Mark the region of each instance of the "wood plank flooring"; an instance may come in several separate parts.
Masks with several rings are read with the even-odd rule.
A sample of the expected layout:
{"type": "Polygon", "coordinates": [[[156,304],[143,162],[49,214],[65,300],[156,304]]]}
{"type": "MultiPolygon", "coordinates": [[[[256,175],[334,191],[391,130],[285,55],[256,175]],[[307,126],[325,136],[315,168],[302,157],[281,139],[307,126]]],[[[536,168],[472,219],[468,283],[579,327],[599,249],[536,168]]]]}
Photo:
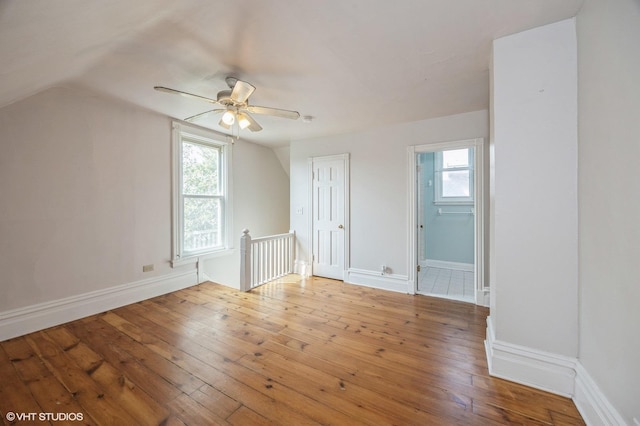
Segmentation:
{"type": "Polygon", "coordinates": [[[488,376],[483,342],[488,309],[469,304],[421,296],[404,295],[318,278],[302,280],[294,276],[243,293],[210,282],[0,343],[0,410],[4,424],[44,424],[40,420],[8,422],[7,413],[75,413],[84,420],[67,424],[113,425],[254,425],[271,424],[294,425],[321,424],[359,425],[450,425],[531,424],[564,425],[584,424],[571,400],[488,376]]]}

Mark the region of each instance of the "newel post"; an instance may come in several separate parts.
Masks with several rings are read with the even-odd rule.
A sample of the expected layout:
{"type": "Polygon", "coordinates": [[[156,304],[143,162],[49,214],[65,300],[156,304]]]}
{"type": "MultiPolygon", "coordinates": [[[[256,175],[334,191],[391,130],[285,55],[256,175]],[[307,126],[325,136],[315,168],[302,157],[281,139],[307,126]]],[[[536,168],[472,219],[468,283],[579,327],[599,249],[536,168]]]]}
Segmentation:
{"type": "Polygon", "coordinates": [[[288,230],[291,235],[291,243],[289,246],[289,251],[288,255],[289,257],[288,262],[289,266],[287,272],[290,273],[294,273],[295,271],[295,264],[296,242],[296,237],[295,230],[288,230]]]}
{"type": "Polygon", "coordinates": [[[240,246],[241,267],[240,276],[240,291],[246,291],[250,290],[251,286],[251,237],[249,234],[249,230],[245,228],[241,237],[240,246]]]}

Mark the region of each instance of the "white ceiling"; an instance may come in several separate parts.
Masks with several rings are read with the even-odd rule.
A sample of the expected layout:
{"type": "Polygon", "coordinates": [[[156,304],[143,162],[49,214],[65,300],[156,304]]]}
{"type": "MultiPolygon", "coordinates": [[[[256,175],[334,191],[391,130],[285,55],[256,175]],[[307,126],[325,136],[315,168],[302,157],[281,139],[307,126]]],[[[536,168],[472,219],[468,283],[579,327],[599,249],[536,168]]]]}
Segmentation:
{"type": "MultiPolygon", "coordinates": [[[[231,74],[258,87],[249,102],[253,104],[295,110],[314,117],[312,123],[255,115],[265,129],[255,134],[243,129],[241,138],[271,146],[285,145],[292,140],[344,133],[375,127],[488,108],[490,47],[492,39],[577,15],[583,0],[228,0],[0,0],[0,107],[55,85],[76,84],[176,118],[184,118],[212,108],[207,103],[155,91],[152,86],[161,85],[213,98],[226,87],[224,77],[231,74]]],[[[203,124],[219,130],[217,119],[203,124]]]]}

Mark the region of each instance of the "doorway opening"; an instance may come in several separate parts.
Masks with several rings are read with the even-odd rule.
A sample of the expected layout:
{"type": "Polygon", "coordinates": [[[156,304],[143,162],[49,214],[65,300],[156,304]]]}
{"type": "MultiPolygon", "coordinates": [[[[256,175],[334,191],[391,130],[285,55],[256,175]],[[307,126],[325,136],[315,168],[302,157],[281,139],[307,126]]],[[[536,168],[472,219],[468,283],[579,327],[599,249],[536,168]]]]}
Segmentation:
{"type": "Polygon", "coordinates": [[[483,281],[483,190],[483,139],[467,140],[410,147],[410,192],[411,196],[410,207],[410,270],[414,272],[410,278],[410,292],[486,305],[487,296],[483,281]]]}

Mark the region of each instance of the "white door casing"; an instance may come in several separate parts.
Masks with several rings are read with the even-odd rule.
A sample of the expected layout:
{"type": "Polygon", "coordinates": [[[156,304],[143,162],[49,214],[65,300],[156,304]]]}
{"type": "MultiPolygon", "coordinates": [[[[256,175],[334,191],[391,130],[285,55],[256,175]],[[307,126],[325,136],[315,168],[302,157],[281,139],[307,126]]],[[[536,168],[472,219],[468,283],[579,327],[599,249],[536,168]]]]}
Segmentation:
{"type": "Polygon", "coordinates": [[[310,158],[311,196],[311,217],[312,271],[313,275],[342,280],[344,279],[347,264],[348,230],[347,216],[348,206],[348,184],[349,158],[348,154],[310,158]]]}
{"type": "Polygon", "coordinates": [[[484,281],[484,269],[485,265],[484,246],[484,141],[481,137],[476,139],[436,143],[407,147],[408,161],[408,201],[409,223],[407,239],[409,243],[407,253],[409,277],[408,282],[408,294],[415,294],[417,290],[417,266],[419,261],[418,250],[418,229],[419,225],[417,204],[418,200],[417,193],[417,154],[423,152],[433,152],[451,149],[464,148],[475,148],[474,164],[475,234],[475,260],[474,258],[476,304],[488,306],[488,300],[489,288],[484,281]]]}
{"type": "MultiPolygon", "coordinates": [[[[417,189],[416,193],[417,199],[417,224],[418,228],[417,230],[418,234],[417,241],[418,245],[417,250],[417,265],[426,266],[422,264],[426,259],[426,229],[424,225],[424,201],[425,197],[424,193],[425,189],[422,185],[417,185],[417,189]]],[[[417,178],[417,183],[422,181],[423,165],[418,163],[416,168],[417,178]]]]}

